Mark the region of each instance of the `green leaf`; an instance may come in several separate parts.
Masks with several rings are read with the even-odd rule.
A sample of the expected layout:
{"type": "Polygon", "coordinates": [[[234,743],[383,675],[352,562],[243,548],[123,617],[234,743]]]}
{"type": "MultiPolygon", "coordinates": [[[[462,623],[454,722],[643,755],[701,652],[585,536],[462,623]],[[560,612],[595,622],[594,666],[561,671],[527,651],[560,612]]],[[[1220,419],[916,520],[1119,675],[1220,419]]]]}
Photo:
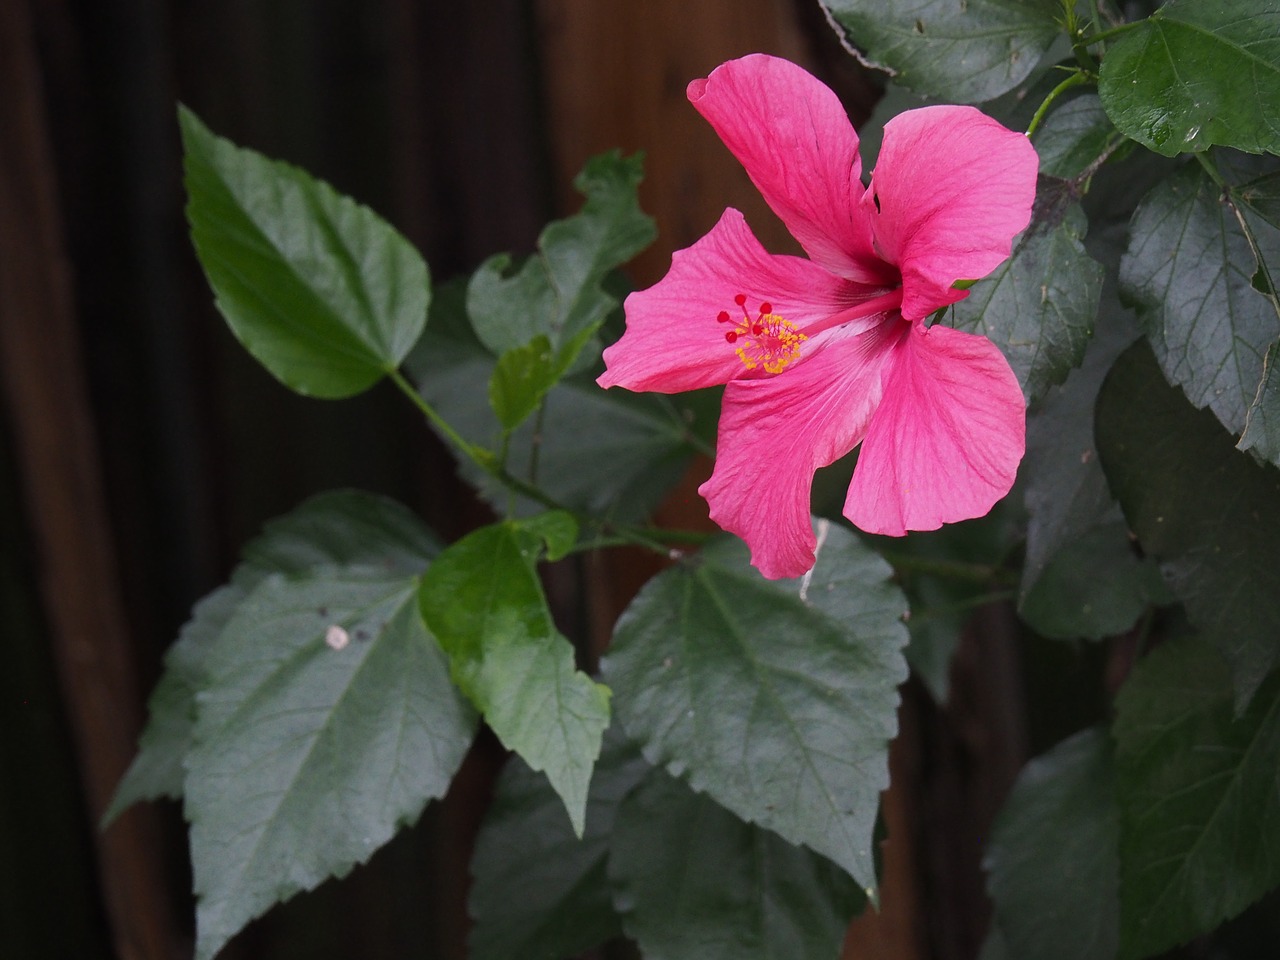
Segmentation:
{"type": "Polygon", "coordinates": [[[1196,638],[1178,638],[1159,647],[1140,662],[1118,696],[1114,732],[1117,745],[1116,773],[1121,812],[1121,959],[1146,957],[1212,929],[1280,883],[1280,793],[1276,772],[1280,765],[1280,677],[1271,677],[1242,716],[1235,716],[1233,683],[1226,666],[1210,646],[1196,638]]]}
{"type": "Polygon", "coordinates": [[[548,561],[554,562],[564,558],[576,544],[579,531],[579,526],[572,514],[561,510],[555,510],[544,512],[526,520],[519,521],[518,527],[540,539],[546,543],[548,561]]]}
{"type": "Polygon", "coordinates": [[[1237,197],[1268,223],[1280,229],[1280,171],[1273,171],[1261,175],[1237,187],[1237,197]]]}
{"type": "Polygon", "coordinates": [[[1110,493],[1096,451],[1093,428],[1095,401],[1105,375],[1123,349],[1139,334],[1130,316],[1108,297],[1099,335],[1090,344],[1084,363],[1046,397],[1028,418],[1027,453],[1021,473],[1028,516],[1026,553],[1019,595],[1019,614],[1041,635],[1062,639],[1099,639],[1129,630],[1149,604],[1172,602],[1153,561],[1137,556],[1119,507],[1110,493]]]}
{"type": "Polygon", "coordinates": [[[876,884],[871,841],[880,792],[888,785],[887,746],[896,733],[897,686],[905,679],[905,598],[890,582],[890,567],[848,531],[818,520],[820,543],[816,567],[801,580],[766,581],[749,565],[745,547],[736,540],[717,541],[694,558],[653,578],[619,620],[602,672],[614,690],[617,715],[648,758],[739,815],[835,860],[869,890],[876,884]]]}
{"type": "MultiPolygon", "coordinates": [[[[1121,289],[1135,303],[1142,324],[1168,380],[1182,387],[1196,407],[1209,407],[1230,432],[1240,435],[1262,378],[1264,353],[1280,335],[1280,320],[1271,302],[1250,285],[1256,262],[1237,219],[1219,189],[1197,165],[1190,165],[1152,190],[1139,207],[1132,221],[1130,246],[1121,263],[1121,289]]],[[[1280,264],[1280,231],[1256,220],[1251,224],[1264,256],[1271,264],[1280,264]]]]}
{"type": "Polygon", "coordinates": [[[196,696],[204,677],[204,663],[208,652],[247,592],[243,586],[230,584],[213,591],[194,606],[191,618],[181,629],[178,638],[166,653],[163,673],[148,701],[149,720],[139,740],[139,752],[125,774],[102,821],[103,829],[136,802],[162,798],[181,799],[186,774],[184,762],[191,747],[196,717],[196,696]]]}
{"type": "Polygon", "coordinates": [[[585,832],[578,840],[563,816],[563,805],[544,778],[514,757],[504,769],[476,843],[471,870],[474,880],[468,902],[474,922],[468,944],[472,960],[553,960],[576,955],[623,932],[614,908],[605,871],[617,808],[625,796],[651,769],[634,746],[622,737],[615,726],[606,731],[587,802],[585,832]]]}
{"type": "Polygon", "coordinates": [[[743,822],[708,798],[695,793],[679,781],[656,771],[621,804],[611,846],[609,875],[626,932],[638,942],[647,960],[769,960],[776,958],[837,958],[850,918],[864,902],[861,892],[845,873],[820,856],[790,844],[765,829],[743,822]]]}
{"type": "Polygon", "coordinates": [[[538,240],[539,254],[526,260],[518,270],[511,272],[511,258],[505,254],[490,258],[474,274],[467,290],[467,308],[479,340],[496,356],[521,347],[543,334],[556,350],[589,328],[596,327],[618,303],[601,285],[611,270],[629,260],[653,241],[655,231],[652,220],[640,211],[635,193],[642,178],[642,156],[623,157],[616,151],[591,158],[575,181],[576,188],[588,198],[578,215],[548,225],[538,240]]]}
{"type": "Polygon", "coordinates": [[[984,862],[997,923],[1006,953],[1014,957],[1033,957],[1037,960],[1100,960],[1114,957],[1118,942],[1119,912],[1119,810],[1116,802],[1111,747],[1106,730],[1094,728],[1071,737],[1024,767],[992,829],[991,841],[984,862]]]}
{"type": "Polygon", "coordinates": [[[1244,431],[1238,444],[1239,449],[1252,452],[1257,456],[1274,464],[1280,464],[1280,373],[1276,370],[1280,361],[1280,340],[1271,344],[1264,358],[1262,378],[1257,394],[1248,412],[1244,431]]]}
{"type": "Polygon", "coordinates": [[[185,156],[188,218],[196,251],[225,320],[249,352],[283,383],[301,394],[336,399],[361,393],[397,367],[424,330],[430,297],[428,268],[412,245],[376,214],[296,168],[235,145],[211,133],[190,110],[179,109],[185,156]]]}
{"type": "MultiPolygon", "coordinates": [[[[575,376],[552,387],[545,399],[538,432],[529,421],[511,433],[507,467],[514,475],[528,477],[536,466],[536,484],[561,504],[586,513],[627,523],[646,519],[685,472],[697,443],[693,432],[714,434],[715,398],[703,393],[670,397],[599,388],[591,377],[575,376]]],[[[470,330],[458,292],[446,285],[438,293],[427,332],[407,362],[415,382],[428,401],[470,442],[489,446],[499,439],[503,429],[481,387],[492,377],[495,360],[470,330]]],[[[509,492],[484,472],[464,463],[460,471],[497,509],[506,511],[509,492]]],[[[541,505],[520,501],[521,514],[543,509],[541,505]]]]}
{"type": "Polygon", "coordinates": [[[490,404],[506,433],[513,430],[532,414],[542,403],[548,391],[562,378],[597,328],[593,325],[584,329],[571,339],[559,353],[553,352],[549,339],[543,334],[536,335],[527,345],[507,351],[499,357],[490,380],[489,393],[490,404]]]}
{"type": "Polygon", "coordinates": [[[1280,11],[1256,0],[1220,0],[1210,4],[1199,0],[1170,0],[1150,17],[1118,37],[1106,51],[1099,77],[1099,94],[1109,115],[1121,132],[1167,157],[1220,144],[1251,152],[1280,152],[1280,11]]]}
{"type": "Polygon", "coordinates": [[[1055,0],[964,0],[916,0],[910,3],[885,4],[879,0],[821,0],[830,20],[847,47],[865,54],[859,58],[889,73],[896,84],[919,93],[967,103],[985,102],[1015,87],[1031,73],[1061,31],[1056,21],[1062,6],[1055,0]]]}
{"type": "Polygon", "coordinates": [[[1071,202],[1063,184],[1041,178],[1032,224],[1015,243],[1013,254],[991,274],[974,285],[968,297],[953,306],[952,326],[987,336],[1005,353],[1029,401],[1037,398],[1080,363],[1092,332],[1102,287],[1104,269],[1086,253],[1082,242],[1088,223],[1079,205],[1071,202]]]}
{"type": "Polygon", "coordinates": [[[1096,95],[1086,94],[1074,98],[1058,106],[1049,114],[1037,131],[1034,142],[1040,161],[1039,171],[1042,176],[1071,180],[1081,176],[1119,137],[1096,95]]]}
{"type": "Polygon", "coordinates": [[[205,684],[204,659],[245,596],[271,573],[300,574],[317,567],[341,564],[371,564],[415,575],[440,548],[434,536],[404,507],[388,499],[354,491],[333,491],[309,499],[290,513],[268,523],[263,534],[243,548],[243,561],[232,574],[231,583],[213,592],[194,607],[192,616],[165,657],[165,670],[149,702],[150,718],[139,744],[139,754],[127,772],[104,819],[104,826],[138,800],[181,796],[186,773],[183,763],[190,749],[196,714],[196,693],[205,684]]]}
{"type": "Polygon", "coordinates": [[[1239,703],[1244,706],[1265,676],[1280,662],[1280,560],[1280,472],[1234,449],[1231,440],[1208,411],[1195,411],[1178,390],[1167,385],[1149,350],[1141,342],[1121,356],[1104,385],[1098,401],[1096,431],[1098,450],[1108,481],[1144,551],[1158,559],[1167,584],[1184,603],[1189,620],[1214,644],[1230,665],[1239,703]]]}
{"type": "Polygon", "coordinates": [[[364,565],[314,569],[292,577],[271,573],[243,600],[207,656],[185,791],[197,896],[197,958],[210,958],[246,923],[274,904],[364,861],[402,826],[415,821],[428,799],[443,796],[474,735],[476,715],[449,682],[447,662],[418,617],[416,577],[364,565]]]}
{"type": "Polygon", "coordinates": [[[511,522],[480,528],[447,549],[423,576],[420,598],[422,613],[450,658],[454,679],[483,715],[503,744],[520,755],[534,770],[543,772],[563,801],[576,834],[582,836],[588,787],[609,716],[609,690],[575,669],[573,647],[554,627],[535,569],[542,536],[511,522]]]}

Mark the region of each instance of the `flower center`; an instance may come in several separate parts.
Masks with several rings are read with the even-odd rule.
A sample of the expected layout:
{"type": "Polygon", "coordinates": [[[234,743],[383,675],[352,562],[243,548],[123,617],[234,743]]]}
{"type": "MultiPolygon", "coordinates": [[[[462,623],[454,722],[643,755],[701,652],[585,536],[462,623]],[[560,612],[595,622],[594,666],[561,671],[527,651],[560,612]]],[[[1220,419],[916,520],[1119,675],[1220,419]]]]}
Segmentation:
{"type": "Polygon", "coordinates": [[[739,294],[733,299],[742,313],[741,319],[735,322],[728,312],[722,310],[716,319],[721,323],[735,323],[734,328],[725,333],[725,341],[736,346],[736,354],[749,371],[760,367],[770,374],[778,373],[799,356],[801,343],[808,339],[793,323],[773,313],[770,302],[761,302],[755,319],[746,312],[746,295],[739,294]]]}

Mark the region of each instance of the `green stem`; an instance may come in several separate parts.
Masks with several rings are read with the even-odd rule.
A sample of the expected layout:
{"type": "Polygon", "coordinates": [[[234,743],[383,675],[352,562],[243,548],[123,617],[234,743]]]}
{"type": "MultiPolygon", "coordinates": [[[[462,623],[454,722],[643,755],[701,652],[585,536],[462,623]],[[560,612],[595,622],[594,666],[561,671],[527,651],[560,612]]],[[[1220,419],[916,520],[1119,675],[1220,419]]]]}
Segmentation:
{"type": "Polygon", "coordinates": [[[631,545],[644,547],[664,556],[671,556],[671,544],[699,545],[707,541],[712,534],[695,531],[617,526],[566,507],[537,487],[514,476],[506,469],[504,461],[497,458],[489,451],[467,442],[396,369],[389,373],[390,379],[414,404],[434,427],[469,461],[515,494],[525,497],[548,509],[566,512],[573,516],[580,526],[599,529],[602,536],[576,548],[575,553],[598,546],[631,545]]]}
{"type": "Polygon", "coordinates": [[[1046,97],[1036,111],[1026,131],[1028,137],[1032,136],[1042,121],[1052,103],[1063,93],[1074,87],[1089,82],[1091,76],[1083,70],[1076,70],[1054,88],[1046,97]]]}
{"type": "Polygon", "coordinates": [[[1087,47],[1097,43],[1106,41],[1135,28],[1146,22],[1145,19],[1122,24],[1089,36],[1080,38],[1080,45],[1087,47]]]}

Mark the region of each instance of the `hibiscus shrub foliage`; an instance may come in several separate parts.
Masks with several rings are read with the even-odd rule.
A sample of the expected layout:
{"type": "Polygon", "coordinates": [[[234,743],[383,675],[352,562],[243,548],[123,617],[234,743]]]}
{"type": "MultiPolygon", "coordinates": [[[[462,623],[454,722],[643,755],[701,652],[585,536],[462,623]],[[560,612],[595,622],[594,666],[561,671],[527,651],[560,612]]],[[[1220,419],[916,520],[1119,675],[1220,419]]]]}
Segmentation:
{"type": "Polygon", "coordinates": [[[732,209],[651,288],[629,294],[618,269],[655,238],[636,201],[640,159],[604,154],[580,173],[581,212],[547,227],[530,257],[494,256],[468,278],[435,284],[417,251],[378,215],[299,170],[225,141],[181,111],[192,238],[221,312],[241,342],[285,387],[316,398],[347,398],[389,378],[455,452],[462,472],[501,518],[447,545],[401,504],[353,490],[320,495],[266,526],[225,585],[199,603],[168,656],[139,752],[109,815],[143,798],[180,797],[190,826],[199,958],[209,958],[271,905],[348,872],[446,792],[482,721],[512,753],[476,843],[470,904],[476,960],[569,957],[613,938],[629,937],[650,960],[838,957],[848,920],[877,899],[877,818],[902,685],[912,669],[939,698],[966,614],[985,602],[1015,603],[1027,643],[1107,641],[1128,654],[1107,724],[1081,730],[1026,765],[985,845],[994,920],[986,957],[1138,960],[1208,934],[1280,884],[1280,513],[1280,10],[1272,0],[1170,0],[1162,6],[1092,0],[822,0],[849,51],[889,76],[878,114],[856,135],[832,93],[797,66],[761,55],[727,63],[688,92],[807,254],[770,255],[732,209]],[[648,548],[670,560],[623,612],[595,677],[557,626],[543,586],[542,565],[617,546],[648,548]],[[717,457],[703,492],[725,534],[712,537],[654,525],[652,514],[698,453],[717,457]]]}

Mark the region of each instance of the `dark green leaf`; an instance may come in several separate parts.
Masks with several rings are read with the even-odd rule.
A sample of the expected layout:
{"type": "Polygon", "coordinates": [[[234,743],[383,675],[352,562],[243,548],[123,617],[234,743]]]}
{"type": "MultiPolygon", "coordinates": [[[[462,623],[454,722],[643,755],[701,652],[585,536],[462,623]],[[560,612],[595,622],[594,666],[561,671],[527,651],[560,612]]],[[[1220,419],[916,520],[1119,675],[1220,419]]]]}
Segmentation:
{"type": "MultiPolygon", "coordinates": [[[[528,421],[511,435],[508,466],[513,474],[528,478],[536,464],[536,483],[559,503],[595,515],[632,523],[647,517],[686,470],[694,449],[693,432],[706,404],[705,393],[670,397],[601,390],[590,377],[575,376],[556,385],[546,396],[536,443],[534,424],[528,421]]],[[[447,285],[439,291],[426,335],[407,363],[423,395],[469,442],[485,445],[497,443],[503,431],[481,386],[491,379],[495,360],[468,329],[460,300],[447,285]]],[[[463,463],[462,472],[497,508],[506,510],[508,491],[484,472],[463,463]]],[[[540,505],[521,501],[521,513],[542,509],[540,505]]]]}
{"type": "Polygon", "coordinates": [[[1126,526],[1118,514],[1112,522],[1101,522],[1085,530],[1062,545],[1039,571],[1033,583],[1020,599],[1019,613],[1028,624],[1044,636],[1061,639],[1081,638],[1095,640],[1123,633],[1134,625],[1150,603],[1171,601],[1155,565],[1140,559],[1129,543],[1126,526]]]}
{"type": "Polygon", "coordinates": [[[1280,472],[1234,449],[1231,438],[1207,411],[1195,411],[1177,389],[1167,385],[1149,350],[1141,341],[1122,356],[1105,382],[1098,403],[1096,429],[1098,450],[1108,481],[1144,551],[1159,560],[1167,583],[1185,605],[1188,618],[1230,663],[1239,703],[1245,704],[1263,679],[1280,661],[1280,573],[1280,472]]]}
{"type": "Polygon", "coordinates": [[[582,835],[589,782],[609,717],[609,690],[575,669],[573,647],[555,628],[535,569],[543,538],[537,533],[510,522],[480,528],[446,550],[424,575],[420,598],[423,615],[451,660],[454,679],[480,711],[504,745],[519,754],[532,769],[544,772],[566,807],[575,832],[582,835]]]}
{"type": "Polygon", "coordinates": [[[276,903],[363,862],[402,826],[415,820],[428,800],[444,794],[470,743],[477,722],[474,713],[449,682],[447,662],[423,625],[416,605],[417,577],[364,565],[314,569],[293,578],[271,573],[246,596],[206,656],[193,747],[187,759],[186,806],[197,896],[197,957],[206,960],[251,919],[276,903]]]}
{"type": "Polygon", "coordinates": [[[953,101],[973,103],[989,100],[1011,89],[1029,75],[1061,31],[1056,21],[1062,8],[1056,0],[964,0],[919,0],[910,4],[887,4],[877,0],[821,0],[828,16],[847,46],[862,52],[872,65],[888,72],[897,84],[923,95],[944,97],[953,101]]]}
{"type": "Polygon", "coordinates": [[[1274,171],[1261,175],[1238,187],[1237,197],[1268,223],[1280,229],[1280,171],[1274,171]]]}
{"type": "Polygon", "coordinates": [[[1193,637],[1168,641],[1140,662],[1118,697],[1114,734],[1117,741],[1116,776],[1121,809],[1121,957],[1128,960],[1149,956],[1218,926],[1280,883],[1280,676],[1270,678],[1241,717],[1235,715],[1233,684],[1226,665],[1208,644],[1193,637]]]}
{"type": "Polygon", "coordinates": [[[1252,451],[1255,455],[1275,464],[1280,464],[1280,372],[1276,369],[1280,361],[1280,340],[1271,344],[1264,358],[1262,380],[1246,419],[1245,428],[1238,445],[1241,450],[1252,451]]]}
{"type": "Polygon", "coordinates": [[[712,801],[656,770],[621,804],[611,845],[609,872],[625,931],[638,942],[647,960],[770,960],[777,958],[837,959],[849,920],[863,902],[860,890],[842,870],[808,850],[790,845],[769,831],[742,821],[712,801]]]}
{"type": "MultiPolygon", "coordinates": [[[[1240,435],[1262,378],[1263,357],[1269,345],[1280,337],[1280,320],[1272,303],[1250,286],[1257,265],[1240,225],[1217,185],[1194,163],[1157,186],[1140,205],[1131,224],[1131,246],[1121,262],[1121,288],[1135,302],[1140,320],[1168,379],[1183,388],[1196,407],[1209,407],[1230,432],[1240,435]]],[[[1257,219],[1251,224],[1263,254],[1271,264],[1280,264],[1280,232],[1257,219]]]]}
{"type": "Polygon", "coordinates": [[[1052,960],[1110,960],[1117,949],[1119,918],[1119,812],[1115,797],[1111,747],[1106,730],[1092,728],[1070,738],[1024,768],[992,829],[991,841],[984,863],[1004,949],[1010,956],[1052,960]]]}
{"type": "Polygon", "coordinates": [[[1252,152],[1280,152],[1280,10],[1256,0],[1169,0],[1153,15],[1118,37],[1107,50],[1098,79],[1101,99],[1115,125],[1128,136],[1167,157],[1220,144],[1252,152]]]}
{"type": "Polygon", "coordinates": [[[654,222],[640,211],[635,193],[642,176],[642,157],[623,158],[615,152],[590,158],[574,185],[588,198],[578,215],[548,225],[539,239],[539,253],[512,273],[509,255],[493,256],[473,275],[467,291],[467,309],[479,339],[496,356],[524,346],[539,335],[545,335],[556,350],[587,329],[594,328],[617,306],[617,300],[600,285],[611,270],[632,258],[654,239],[654,222]]]}
{"type": "Polygon", "coordinates": [[[165,670],[149,702],[150,719],[139,744],[139,753],[121,784],[103,822],[108,822],[137,800],[181,796],[185,777],[184,761],[191,746],[196,714],[196,694],[204,683],[204,659],[243,598],[270,573],[301,574],[313,568],[345,564],[370,564],[409,574],[417,574],[440,548],[432,534],[404,507],[384,498],[353,491],[335,491],[313,497],[290,513],[268,523],[263,534],[243,548],[243,561],[234,571],[231,582],[199,602],[165,659],[165,670]]]}
{"type": "Polygon", "coordinates": [[[1029,401],[1040,397],[1050,385],[1062,382],[1072,367],[1079,365],[1092,332],[1102,286],[1104,269],[1085,252],[1082,240],[1088,224],[1079,206],[1071,201],[1064,184],[1041,177],[1033,223],[1015,242],[1013,255],[988,276],[975,284],[967,298],[953,306],[953,326],[987,336],[1005,353],[1029,401]]]}
{"type": "Polygon", "coordinates": [[[211,133],[192,112],[180,109],[188,196],[187,214],[196,250],[224,318],[249,352],[283,383],[301,393],[329,399],[362,392],[398,366],[423,331],[430,297],[428,268],[412,245],[377,215],[300,170],[235,145],[211,133]]]}
{"type": "Polygon", "coordinates": [[[166,653],[163,673],[148,702],[149,719],[139,741],[138,753],[118,787],[111,803],[103,818],[104,827],[137,801],[164,798],[181,799],[186,774],[184,762],[191,747],[196,715],[196,696],[204,677],[204,662],[209,650],[247,592],[243,586],[230,584],[213,591],[194,606],[191,618],[182,628],[178,638],[166,653]]]}
{"type": "Polygon", "coordinates": [[[472,864],[473,884],[468,906],[475,921],[469,941],[471,960],[553,960],[576,955],[623,932],[613,906],[606,875],[609,841],[619,803],[650,769],[636,748],[622,737],[615,726],[607,729],[588,797],[584,837],[577,839],[563,816],[563,804],[543,778],[514,757],[503,772],[477,841],[472,864]]]}
{"type": "Polygon", "coordinates": [[[1040,161],[1040,175],[1068,180],[1080,177],[1093,162],[1108,150],[1118,135],[1096,95],[1086,94],[1072,99],[1058,106],[1049,114],[1035,135],[1034,142],[1040,161]]]}
{"type": "Polygon", "coordinates": [[[903,659],[905,599],[889,581],[890,567],[848,531],[819,520],[820,543],[816,568],[801,580],[765,581],[749,564],[745,548],[739,541],[718,541],[690,560],[657,576],[642,590],[620,620],[602,670],[615,692],[618,717],[649,758],[734,812],[833,859],[870,890],[876,884],[871,841],[880,791],[887,787],[887,745],[896,733],[897,686],[907,677],[903,659]]]}

